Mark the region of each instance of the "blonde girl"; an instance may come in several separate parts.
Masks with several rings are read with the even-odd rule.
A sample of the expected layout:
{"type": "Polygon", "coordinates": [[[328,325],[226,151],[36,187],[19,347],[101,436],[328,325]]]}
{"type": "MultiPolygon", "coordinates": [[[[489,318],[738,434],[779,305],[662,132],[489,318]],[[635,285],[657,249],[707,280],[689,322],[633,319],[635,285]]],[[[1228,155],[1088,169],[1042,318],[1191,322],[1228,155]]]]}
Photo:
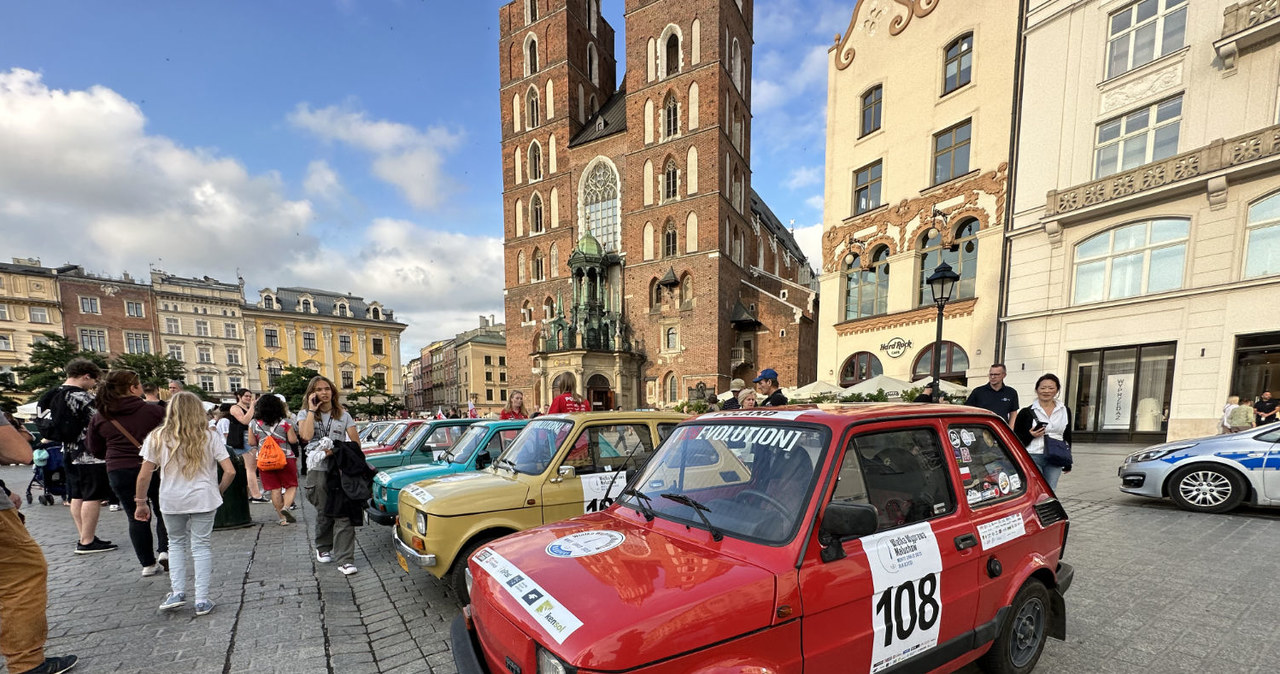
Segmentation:
{"type": "Polygon", "coordinates": [[[528,419],[529,415],[524,403],[524,395],[522,391],[518,390],[512,390],[509,395],[508,400],[506,405],[500,414],[500,419],[528,419]]]}
{"type": "MultiPolygon", "coordinates": [[[[235,470],[220,432],[208,428],[200,399],[192,393],[184,391],[175,394],[168,404],[163,424],[148,435],[142,447],[143,464],[138,476],[136,494],[146,494],[154,471],[160,471],[159,505],[169,536],[171,556],[169,560],[171,589],[159,608],[166,611],[186,604],[187,555],[192,558],[195,574],[195,614],[208,614],[215,607],[208,594],[212,565],[211,535],[216,510],[222,503],[222,495],[235,478],[235,470]],[[219,482],[216,469],[222,467],[223,475],[219,482]]],[[[140,499],[135,511],[135,518],[144,522],[150,519],[150,509],[145,499],[140,499]]]]}

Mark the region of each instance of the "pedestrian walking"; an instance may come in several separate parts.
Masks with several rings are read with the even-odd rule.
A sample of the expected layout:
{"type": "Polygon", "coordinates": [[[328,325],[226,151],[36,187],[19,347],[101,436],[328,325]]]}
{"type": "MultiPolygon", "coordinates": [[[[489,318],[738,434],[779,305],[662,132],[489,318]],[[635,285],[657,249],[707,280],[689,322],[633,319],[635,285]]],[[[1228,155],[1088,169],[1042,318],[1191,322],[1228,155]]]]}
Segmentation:
{"type": "Polygon", "coordinates": [[[740,378],[735,378],[731,380],[729,389],[731,396],[724,401],[721,407],[724,410],[731,410],[740,408],[739,397],[741,392],[746,388],[744,380],[740,378]]]}
{"type": "Polygon", "coordinates": [[[343,408],[333,383],[322,375],[311,378],[304,395],[304,409],[299,412],[296,431],[301,442],[306,443],[305,451],[308,467],[305,488],[308,501],[317,509],[314,537],[316,559],[320,563],[330,563],[336,558],[341,572],[348,576],[358,571],[354,564],[354,528],[347,518],[334,518],[325,513],[328,498],[329,460],[334,453],[333,443],[341,441],[359,442],[356,427],[351,415],[343,408]]]}
{"type": "Polygon", "coordinates": [[[299,440],[292,421],[288,418],[286,406],[282,400],[272,395],[265,395],[258,399],[254,409],[254,417],[249,425],[248,445],[252,448],[254,456],[258,456],[263,442],[269,437],[274,439],[285,457],[286,466],[278,469],[258,469],[264,490],[269,492],[271,501],[277,513],[278,523],[283,526],[295,523],[296,519],[289,510],[294,505],[298,483],[298,466],[293,447],[299,440]]]}
{"type": "Polygon", "coordinates": [[[760,402],[760,407],[775,407],[788,404],[788,399],[782,392],[778,380],[778,376],[775,370],[768,368],[762,370],[753,381],[757,386],[757,390],[760,395],[764,396],[764,400],[760,402]]]}
{"type": "Polygon", "coordinates": [[[970,393],[964,404],[985,409],[998,415],[1011,425],[1020,407],[1017,390],[1003,384],[1007,371],[1005,365],[1001,363],[996,363],[990,366],[988,376],[988,383],[974,388],[970,393]]]}
{"type": "Polygon", "coordinates": [[[153,481],[148,492],[139,495],[135,490],[142,464],[141,451],[142,441],[155,428],[163,422],[166,410],[146,403],[141,397],[141,382],[136,372],[129,370],[113,370],[107,375],[99,388],[96,400],[97,411],[91,420],[87,434],[88,451],[105,460],[109,483],[120,500],[129,523],[129,536],[144,577],[154,576],[161,568],[168,568],[168,539],[163,517],[156,517],[154,538],[149,523],[135,519],[137,497],[149,497],[157,514],[164,510],[158,503],[160,480],[153,481]]]}
{"type": "Polygon", "coordinates": [[[1233,432],[1231,429],[1230,419],[1233,411],[1239,406],[1239,397],[1234,395],[1228,397],[1223,409],[1223,413],[1220,425],[1220,434],[1225,434],[1233,432]]]}
{"type": "Polygon", "coordinates": [[[250,390],[242,388],[235,392],[236,402],[228,411],[227,445],[230,452],[242,459],[251,503],[271,503],[270,499],[264,496],[263,489],[259,484],[259,478],[256,465],[256,454],[247,443],[248,426],[253,418],[254,395],[250,390]]]}
{"type": "Polygon", "coordinates": [[[574,384],[572,379],[566,377],[560,384],[560,393],[552,402],[546,414],[585,412],[590,410],[589,404],[574,391],[574,384]]]}
{"type": "Polygon", "coordinates": [[[1256,423],[1255,409],[1251,401],[1245,400],[1233,408],[1228,418],[1229,431],[1233,433],[1250,429],[1254,427],[1256,423]]]}
{"type": "Polygon", "coordinates": [[[90,554],[114,550],[119,547],[109,541],[100,540],[95,536],[102,502],[113,497],[107,474],[106,462],[87,451],[85,435],[94,412],[94,390],[102,374],[101,369],[89,359],[77,358],[68,362],[64,368],[66,378],[62,385],[45,393],[37,403],[38,411],[37,425],[43,438],[62,444],[71,515],[78,533],[75,554],[90,554]]]}
{"type": "Polygon", "coordinates": [[[1280,401],[1274,400],[1270,391],[1264,391],[1258,401],[1254,403],[1253,407],[1255,414],[1255,425],[1260,426],[1277,421],[1277,408],[1280,407],[1280,401]]]}
{"type": "Polygon", "coordinates": [[[1055,489],[1062,473],[1071,471],[1070,465],[1062,466],[1052,462],[1046,449],[1046,443],[1055,441],[1065,443],[1069,450],[1072,443],[1071,416],[1069,408],[1057,398],[1061,387],[1058,377],[1052,374],[1044,374],[1036,382],[1036,401],[1029,406],[1020,410],[1016,416],[1013,429],[1015,434],[1024,445],[1028,453],[1050,487],[1055,489]]]}
{"type": "Polygon", "coordinates": [[[757,397],[756,390],[745,388],[738,393],[736,400],[738,407],[735,409],[752,409],[757,407],[757,397]]]}
{"type": "MultiPolygon", "coordinates": [[[[213,610],[214,603],[209,596],[212,561],[211,537],[216,510],[222,503],[222,493],[231,485],[235,471],[225,444],[218,433],[206,428],[201,400],[191,392],[180,392],[169,402],[163,424],[147,436],[140,453],[142,461],[135,485],[135,494],[149,494],[154,471],[159,471],[158,499],[154,499],[172,544],[172,554],[169,559],[170,591],[159,606],[160,610],[176,609],[186,604],[187,561],[189,557],[194,568],[195,615],[205,615],[213,610]],[[216,470],[220,464],[223,476],[219,482],[216,470]]],[[[145,526],[152,515],[146,497],[137,497],[134,519],[145,526]]]]}
{"type": "Polygon", "coordinates": [[[528,413],[524,404],[524,394],[519,390],[512,390],[509,394],[507,403],[500,414],[500,419],[504,420],[511,419],[528,419],[528,413]]]}

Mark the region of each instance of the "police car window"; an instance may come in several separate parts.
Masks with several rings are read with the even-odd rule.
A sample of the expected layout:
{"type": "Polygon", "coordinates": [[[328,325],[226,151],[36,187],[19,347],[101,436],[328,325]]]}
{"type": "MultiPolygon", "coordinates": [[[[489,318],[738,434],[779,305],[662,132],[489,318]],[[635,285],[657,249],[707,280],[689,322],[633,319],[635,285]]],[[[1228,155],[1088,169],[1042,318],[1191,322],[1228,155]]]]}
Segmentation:
{"type": "Polygon", "coordinates": [[[966,498],[970,506],[979,507],[993,503],[1021,494],[1025,489],[1025,478],[1008,449],[990,427],[979,424],[949,426],[947,436],[952,449],[952,456],[957,463],[966,498]]]}
{"type": "MultiPolygon", "coordinates": [[[[877,509],[880,531],[926,520],[953,512],[955,508],[955,500],[948,476],[940,440],[932,429],[904,429],[857,436],[852,439],[844,460],[847,465],[853,456],[860,466],[866,500],[877,509]]],[[[842,478],[848,470],[850,479],[836,493],[842,498],[854,500],[860,490],[853,479],[852,468],[842,467],[842,478]]]]}
{"type": "Polygon", "coordinates": [[[1271,431],[1255,436],[1255,440],[1271,443],[1280,442],[1280,429],[1276,429],[1271,431]]]}
{"type": "Polygon", "coordinates": [[[573,466],[578,475],[623,470],[629,454],[634,450],[631,467],[645,464],[653,452],[653,445],[649,429],[643,425],[611,425],[587,427],[576,439],[563,465],[573,466]]]}

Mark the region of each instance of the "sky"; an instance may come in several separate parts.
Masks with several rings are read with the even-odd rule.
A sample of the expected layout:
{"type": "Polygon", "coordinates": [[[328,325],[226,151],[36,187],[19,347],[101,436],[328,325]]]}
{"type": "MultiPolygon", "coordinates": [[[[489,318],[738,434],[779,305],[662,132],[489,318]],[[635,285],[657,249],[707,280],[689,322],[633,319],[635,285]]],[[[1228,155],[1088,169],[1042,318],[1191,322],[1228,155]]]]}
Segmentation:
{"type": "MultiPolygon", "coordinates": [[[[428,343],[476,326],[481,315],[503,316],[501,177],[497,32],[498,2],[436,0],[68,1],[9,3],[0,26],[0,259],[37,256],[47,266],[76,262],[92,272],[146,278],[150,268],[184,276],[246,279],[247,300],[263,287],[306,286],[351,293],[382,302],[409,326],[401,341],[405,363],[428,343]]],[[[849,21],[853,0],[756,0],[753,87],[753,185],[784,223],[794,221],[797,240],[819,268],[825,134],[827,49],[849,21]]],[[[623,0],[603,0],[603,14],[624,39],[623,0]]]]}

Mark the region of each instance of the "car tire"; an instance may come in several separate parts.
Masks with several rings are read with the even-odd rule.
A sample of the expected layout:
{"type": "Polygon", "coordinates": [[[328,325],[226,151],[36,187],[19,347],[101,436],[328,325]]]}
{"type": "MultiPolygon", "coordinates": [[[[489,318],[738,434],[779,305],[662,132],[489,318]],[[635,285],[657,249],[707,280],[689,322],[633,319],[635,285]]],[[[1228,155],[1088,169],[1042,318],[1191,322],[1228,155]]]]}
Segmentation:
{"type": "Polygon", "coordinates": [[[469,604],[469,594],[466,587],[465,574],[468,559],[478,550],[493,541],[495,537],[488,537],[473,540],[467,544],[457,558],[449,575],[449,584],[460,604],[465,605],[469,604]]]}
{"type": "Polygon", "coordinates": [[[1243,501],[1247,492],[1247,481],[1237,472],[1227,467],[1213,464],[1195,464],[1178,469],[1171,475],[1167,484],[1168,493],[1175,504],[1185,510],[1204,513],[1224,513],[1237,508],[1243,501]]]}
{"type": "Polygon", "coordinates": [[[1039,580],[1029,579],[1019,590],[1012,603],[1009,617],[1002,626],[990,649],[980,658],[979,664],[983,670],[991,674],[1024,674],[1033,670],[1038,662],[1047,639],[1052,610],[1049,591],[1039,580]]]}

